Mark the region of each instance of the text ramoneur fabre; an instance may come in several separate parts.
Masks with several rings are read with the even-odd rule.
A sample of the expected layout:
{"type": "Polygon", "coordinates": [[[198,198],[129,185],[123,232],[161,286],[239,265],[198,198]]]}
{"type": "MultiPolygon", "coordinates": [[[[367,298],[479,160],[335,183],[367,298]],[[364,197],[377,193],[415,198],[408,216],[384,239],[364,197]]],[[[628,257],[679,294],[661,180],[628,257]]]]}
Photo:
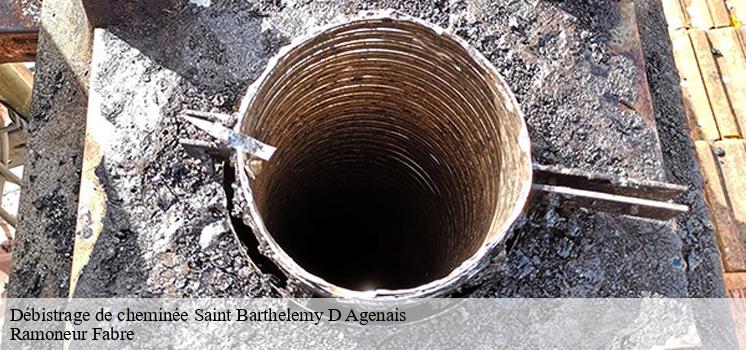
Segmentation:
{"type": "Polygon", "coordinates": [[[177,308],[173,310],[142,311],[128,308],[114,311],[102,308],[92,313],[88,311],[65,311],[31,307],[24,309],[11,308],[9,324],[10,340],[134,340],[135,335],[133,331],[123,330],[116,330],[112,327],[94,327],[89,330],[46,330],[24,329],[14,326],[14,322],[21,322],[24,327],[32,326],[36,322],[68,322],[76,327],[86,322],[117,322],[121,323],[136,322],[306,322],[318,325],[322,322],[352,322],[362,325],[381,322],[405,322],[407,313],[396,308],[391,311],[360,311],[352,309],[342,309],[330,308],[323,311],[315,311],[268,308],[257,310],[251,310],[242,308],[226,309],[211,308],[207,309],[197,308],[190,312],[177,308]]]}

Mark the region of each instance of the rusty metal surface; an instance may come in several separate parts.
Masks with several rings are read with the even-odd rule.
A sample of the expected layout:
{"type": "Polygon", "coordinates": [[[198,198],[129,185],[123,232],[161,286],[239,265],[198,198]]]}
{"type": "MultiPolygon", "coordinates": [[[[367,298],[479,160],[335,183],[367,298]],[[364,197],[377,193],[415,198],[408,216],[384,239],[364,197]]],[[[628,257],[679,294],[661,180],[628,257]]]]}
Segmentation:
{"type": "Polygon", "coordinates": [[[553,194],[559,197],[561,205],[583,208],[620,215],[625,215],[658,220],[668,220],[682,214],[688,213],[688,206],[665,202],[619,195],[601,192],[585,190],[563,186],[558,186],[539,184],[534,184],[533,189],[543,195],[549,195],[553,194]]]}
{"type": "Polygon", "coordinates": [[[655,181],[634,179],[612,175],[555,166],[546,166],[534,163],[534,182],[533,189],[543,194],[556,194],[563,200],[564,204],[605,212],[661,220],[668,220],[678,215],[685,214],[689,208],[684,205],[667,202],[688,190],[685,186],[655,181]]]}
{"type": "Polygon", "coordinates": [[[0,31],[9,31],[34,30],[38,29],[41,7],[41,0],[1,0],[0,5],[0,31]]]}
{"type": "Polygon", "coordinates": [[[656,181],[632,179],[613,175],[555,166],[549,166],[534,164],[534,183],[570,187],[578,189],[587,190],[625,196],[629,196],[660,201],[670,200],[687,190],[685,186],[656,181]]]}
{"type": "Polygon", "coordinates": [[[619,20],[617,24],[610,32],[609,48],[615,53],[621,55],[630,59],[634,62],[636,69],[634,73],[634,84],[636,95],[634,99],[628,99],[622,96],[608,97],[615,98],[622,108],[636,111],[642,116],[651,128],[657,131],[655,119],[653,112],[653,104],[650,92],[645,69],[645,60],[642,52],[635,10],[634,0],[623,0],[619,2],[619,20]]]}
{"type": "Polygon", "coordinates": [[[41,0],[0,0],[0,63],[12,62],[31,61],[35,59],[37,47],[38,30],[41,5],[41,0]]]}
{"type": "Polygon", "coordinates": [[[36,57],[38,32],[34,31],[27,32],[12,32],[14,33],[4,32],[0,33],[0,63],[34,61],[36,57]]]}

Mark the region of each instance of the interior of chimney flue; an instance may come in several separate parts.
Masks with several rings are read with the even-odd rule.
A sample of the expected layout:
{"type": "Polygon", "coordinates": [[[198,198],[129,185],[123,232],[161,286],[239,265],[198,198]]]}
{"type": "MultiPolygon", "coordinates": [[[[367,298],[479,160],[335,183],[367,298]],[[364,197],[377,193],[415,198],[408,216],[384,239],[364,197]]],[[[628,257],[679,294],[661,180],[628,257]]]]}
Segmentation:
{"type": "Polygon", "coordinates": [[[242,132],[278,148],[273,158],[255,169],[249,184],[256,207],[268,233],[288,256],[306,271],[330,283],[353,290],[413,288],[444,277],[476,253],[489,240],[505,233],[494,231],[508,221],[525,196],[524,182],[531,177],[527,172],[527,152],[519,148],[519,135],[524,126],[519,113],[493,74],[461,42],[419,23],[405,20],[371,19],[348,22],[328,29],[295,46],[278,58],[256,90],[241,125],[242,132]]]}

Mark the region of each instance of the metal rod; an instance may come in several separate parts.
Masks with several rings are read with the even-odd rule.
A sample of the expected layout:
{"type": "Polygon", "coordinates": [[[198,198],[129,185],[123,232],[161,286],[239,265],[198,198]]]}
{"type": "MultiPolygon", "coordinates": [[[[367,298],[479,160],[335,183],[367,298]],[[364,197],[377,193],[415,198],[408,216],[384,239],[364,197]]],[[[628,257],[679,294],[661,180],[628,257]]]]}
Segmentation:
{"type": "Polygon", "coordinates": [[[618,214],[661,220],[666,220],[689,211],[687,206],[667,202],[685,191],[688,187],[679,185],[655,181],[634,179],[576,169],[534,164],[534,181],[533,190],[546,194],[557,194],[564,199],[564,204],[618,214]]]}
{"type": "Polygon", "coordinates": [[[688,207],[684,205],[653,200],[585,190],[561,186],[534,184],[532,188],[537,191],[543,194],[557,194],[563,200],[563,204],[611,213],[660,220],[668,220],[678,215],[688,212],[688,207]]]}
{"type": "Polygon", "coordinates": [[[18,225],[18,219],[13,215],[9,213],[4,209],[0,206],[0,217],[13,227],[17,227],[18,225]]]}
{"type": "Polygon", "coordinates": [[[686,186],[648,180],[641,180],[615,176],[610,174],[591,172],[575,169],[556,166],[549,166],[533,163],[534,175],[534,182],[542,184],[562,186],[585,190],[657,200],[670,200],[677,196],[686,190],[686,186]]]}
{"type": "Polygon", "coordinates": [[[266,161],[270,159],[276,150],[276,148],[249,136],[237,132],[227,127],[220,121],[210,120],[213,118],[224,119],[228,116],[215,113],[209,113],[190,110],[186,110],[181,113],[181,118],[189,122],[205,132],[223,144],[238,151],[246,153],[250,155],[266,161]]]}

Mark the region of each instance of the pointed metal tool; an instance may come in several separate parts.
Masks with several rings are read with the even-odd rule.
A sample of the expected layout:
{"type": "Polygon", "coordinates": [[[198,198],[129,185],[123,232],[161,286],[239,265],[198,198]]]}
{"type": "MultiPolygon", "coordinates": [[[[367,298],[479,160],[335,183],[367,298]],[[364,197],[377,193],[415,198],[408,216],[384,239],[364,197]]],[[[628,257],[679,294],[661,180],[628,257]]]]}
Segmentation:
{"type": "Polygon", "coordinates": [[[266,161],[270,159],[273,154],[276,150],[276,147],[271,146],[249,136],[240,133],[226,126],[221,122],[232,119],[227,115],[190,110],[183,110],[180,116],[184,119],[215,138],[218,142],[223,144],[238,151],[246,153],[266,161]]]}

